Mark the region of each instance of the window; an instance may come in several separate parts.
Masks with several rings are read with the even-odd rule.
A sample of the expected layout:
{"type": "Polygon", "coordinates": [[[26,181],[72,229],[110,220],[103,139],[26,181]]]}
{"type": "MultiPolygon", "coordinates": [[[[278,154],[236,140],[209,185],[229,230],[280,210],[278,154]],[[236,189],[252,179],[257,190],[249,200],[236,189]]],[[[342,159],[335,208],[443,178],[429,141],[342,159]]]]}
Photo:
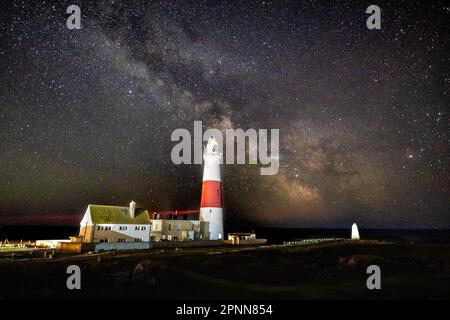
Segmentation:
{"type": "Polygon", "coordinates": [[[134,241],[137,242],[142,242],[142,238],[135,238],[134,241]]]}
{"type": "Polygon", "coordinates": [[[169,222],[168,227],[169,232],[171,229],[171,224],[169,222]]]}

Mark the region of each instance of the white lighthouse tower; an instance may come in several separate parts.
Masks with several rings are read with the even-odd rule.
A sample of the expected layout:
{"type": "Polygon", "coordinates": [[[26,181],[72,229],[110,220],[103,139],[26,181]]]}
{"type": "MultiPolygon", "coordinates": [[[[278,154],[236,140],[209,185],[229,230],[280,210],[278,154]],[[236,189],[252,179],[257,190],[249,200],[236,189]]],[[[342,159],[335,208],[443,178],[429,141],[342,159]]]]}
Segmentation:
{"type": "Polygon", "coordinates": [[[204,168],[202,190],[200,212],[200,220],[203,221],[209,222],[210,240],[218,240],[224,238],[223,221],[222,194],[220,167],[220,162],[222,155],[219,151],[219,146],[215,138],[210,137],[204,151],[204,168]]]}

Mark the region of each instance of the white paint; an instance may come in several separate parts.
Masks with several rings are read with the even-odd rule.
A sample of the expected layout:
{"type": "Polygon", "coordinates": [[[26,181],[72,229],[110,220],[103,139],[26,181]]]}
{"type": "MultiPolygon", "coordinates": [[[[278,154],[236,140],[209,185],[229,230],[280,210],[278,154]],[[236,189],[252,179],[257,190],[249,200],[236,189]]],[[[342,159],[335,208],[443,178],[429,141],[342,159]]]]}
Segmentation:
{"type": "Polygon", "coordinates": [[[93,225],[93,224],[90,211],[90,206],[92,205],[89,205],[80,223],[80,226],[83,227],[89,226],[93,225]]]}
{"type": "Polygon", "coordinates": [[[210,235],[209,240],[219,240],[224,239],[223,218],[223,208],[200,208],[200,220],[209,222],[209,229],[210,235]]]}
{"type": "Polygon", "coordinates": [[[104,239],[103,234],[107,238],[108,233],[111,232],[122,234],[125,236],[133,238],[140,238],[143,242],[150,241],[151,228],[151,224],[95,224],[94,237],[97,240],[104,239]],[[98,231],[98,227],[104,228],[103,231],[98,231]],[[111,228],[111,230],[105,230],[106,227],[111,228]],[[146,230],[141,230],[143,226],[146,230]],[[138,226],[139,230],[135,230],[138,226]]]}
{"type": "Polygon", "coordinates": [[[220,162],[221,156],[219,155],[205,155],[204,160],[205,162],[203,176],[203,181],[221,181],[220,168],[220,162]]]}
{"type": "Polygon", "coordinates": [[[351,239],[354,240],[360,240],[360,237],[357,225],[356,224],[355,222],[352,226],[351,239]]]}

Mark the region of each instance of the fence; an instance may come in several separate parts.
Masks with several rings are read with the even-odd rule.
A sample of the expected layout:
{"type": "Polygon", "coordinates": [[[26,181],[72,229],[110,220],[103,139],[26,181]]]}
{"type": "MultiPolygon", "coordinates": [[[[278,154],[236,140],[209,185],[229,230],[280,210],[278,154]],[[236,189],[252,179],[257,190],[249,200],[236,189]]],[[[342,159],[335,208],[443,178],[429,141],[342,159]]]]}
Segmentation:
{"type": "Polygon", "coordinates": [[[343,238],[318,238],[314,239],[307,239],[292,241],[287,241],[283,242],[283,245],[299,245],[316,244],[326,242],[341,241],[346,239],[343,238]]]}

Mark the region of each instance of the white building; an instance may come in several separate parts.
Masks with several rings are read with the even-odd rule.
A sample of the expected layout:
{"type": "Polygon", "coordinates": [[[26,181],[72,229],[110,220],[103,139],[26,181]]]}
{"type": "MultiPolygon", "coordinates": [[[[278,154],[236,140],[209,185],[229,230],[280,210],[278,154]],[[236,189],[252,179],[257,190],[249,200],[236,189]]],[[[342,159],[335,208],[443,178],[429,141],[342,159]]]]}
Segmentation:
{"type": "Polygon", "coordinates": [[[83,242],[146,242],[150,241],[150,237],[152,224],[148,211],[145,209],[136,209],[136,205],[133,200],[128,207],[97,205],[89,205],[80,223],[80,231],[79,235],[83,242]]]}
{"type": "MultiPolygon", "coordinates": [[[[166,213],[149,212],[145,209],[135,207],[135,203],[133,200],[128,207],[100,205],[89,205],[80,223],[80,231],[78,237],[73,237],[75,242],[102,243],[119,243],[142,242],[170,240],[178,241],[191,240],[209,240],[209,223],[201,221],[197,218],[188,220],[184,212],[179,212],[175,211],[166,213]]],[[[192,210],[186,212],[190,214],[192,210]]]]}
{"type": "Polygon", "coordinates": [[[209,228],[208,230],[209,223],[198,220],[159,219],[152,219],[152,228],[151,239],[152,241],[175,240],[179,241],[190,240],[208,240],[209,232],[209,228]]]}

